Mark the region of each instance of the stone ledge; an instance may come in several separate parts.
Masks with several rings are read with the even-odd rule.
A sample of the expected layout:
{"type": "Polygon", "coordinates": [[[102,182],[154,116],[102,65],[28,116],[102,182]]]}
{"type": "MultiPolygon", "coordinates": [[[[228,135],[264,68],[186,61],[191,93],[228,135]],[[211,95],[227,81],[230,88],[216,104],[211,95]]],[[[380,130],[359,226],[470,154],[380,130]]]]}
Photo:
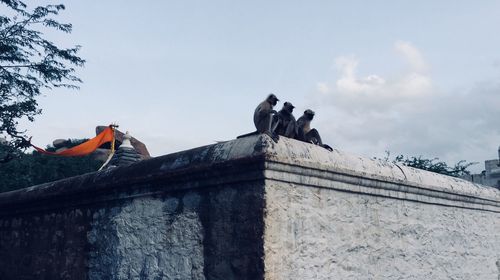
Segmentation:
{"type": "Polygon", "coordinates": [[[500,202],[493,200],[441,191],[428,188],[409,183],[398,183],[351,175],[327,171],[296,166],[295,167],[277,162],[266,162],[265,177],[269,180],[311,187],[333,189],[339,191],[398,199],[438,205],[496,212],[500,213],[500,202]]]}
{"type": "MultiPolygon", "coordinates": [[[[500,190],[471,183],[464,180],[412,168],[352,155],[336,150],[330,152],[317,146],[283,137],[275,144],[267,135],[257,135],[197,148],[142,161],[132,165],[89,174],[6,193],[0,194],[0,211],[27,211],[26,207],[31,208],[43,205],[47,207],[56,207],[52,202],[61,205],[79,203],[93,203],[117,199],[117,190],[127,190],[128,196],[132,197],[189,188],[199,188],[229,183],[268,179],[283,181],[288,181],[313,187],[337,188],[339,190],[452,206],[493,211],[500,211],[500,190]],[[148,188],[133,186],[149,184],[148,188]]],[[[122,193],[119,199],[128,198],[122,193]]]]}
{"type": "Polygon", "coordinates": [[[500,190],[490,187],[472,183],[465,180],[409,167],[396,165],[391,163],[380,160],[365,158],[340,151],[335,149],[333,152],[328,152],[323,148],[291,139],[285,138],[281,138],[278,144],[270,143],[265,152],[268,161],[279,162],[285,164],[330,172],[381,181],[420,187],[420,188],[460,195],[480,198],[493,201],[500,202],[500,190]]]}
{"type": "Polygon", "coordinates": [[[409,167],[397,165],[379,160],[369,159],[347,154],[337,150],[330,153],[317,146],[282,137],[277,145],[270,141],[266,151],[266,159],[265,175],[267,179],[313,187],[329,188],[347,192],[357,193],[394,198],[395,199],[415,201],[423,203],[457,207],[496,212],[500,212],[500,191],[494,188],[471,183],[461,179],[409,167]]]}
{"type": "Polygon", "coordinates": [[[118,199],[124,199],[163,192],[176,191],[182,189],[200,188],[233,183],[263,180],[264,156],[262,142],[265,138],[257,137],[250,139],[242,139],[215,144],[163,156],[146,160],[128,166],[114,168],[30,187],[10,192],[0,193],[0,215],[8,214],[8,212],[28,212],[32,209],[37,210],[61,207],[68,205],[78,205],[101,202],[118,199]],[[149,184],[145,189],[144,184],[149,184]]]}

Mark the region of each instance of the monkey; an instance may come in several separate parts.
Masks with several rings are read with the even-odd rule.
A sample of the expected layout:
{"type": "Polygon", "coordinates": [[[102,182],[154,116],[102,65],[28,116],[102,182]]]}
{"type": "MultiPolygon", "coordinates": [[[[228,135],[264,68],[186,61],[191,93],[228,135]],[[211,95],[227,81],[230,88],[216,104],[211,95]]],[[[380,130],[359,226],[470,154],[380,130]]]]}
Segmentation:
{"type": "Polygon", "coordinates": [[[255,110],[254,115],[254,123],[256,128],[259,133],[272,132],[272,125],[276,120],[272,116],[278,114],[273,108],[279,100],[274,94],[270,94],[264,101],[259,104],[255,110]]]}
{"type": "Polygon", "coordinates": [[[253,118],[255,127],[256,127],[257,131],[238,136],[237,139],[261,133],[268,134],[276,143],[280,137],[273,132],[279,121],[277,116],[277,112],[273,108],[279,100],[275,95],[271,93],[267,98],[256,107],[253,118]]]}
{"type": "Polygon", "coordinates": [[[278,123],[275,131],[278,135],[283,136],[290,138],[295,138],[297,134],[297,123],[295,118],[292,113],[295,107],[289,102],[285,102],[282,109],[278,113],[279,122],[278,123]]]}
{"type": "Polygon", "coordinates": [[[313,120],[315,113],[315,112],[309,109],[307,109],[302,116],[298,119],[297,123],[298,129],[297,139],[301,141],[307,142],[315,144],[322,144],[322,141],[318,131],[315,129],[311,129],[310,125],[312,120],[313,120]]]}
{"type": "Polygon", "coordinates": [[[271,93],[266,99],[257,106],[254,112],[254,124],[256,128],[258,133],[265,133],[272,137],[277,143],[279,137],[274,133],[274,129],[278,123],[277,112],[273,108],[279,100],[275,95],[271,93]]]}
{"type": "Polygon", "coordinates": [[[321,137],[319,133],[315,128],[311,129],[310,124],[314,117],[315,112],[309,109],[307,109],[301,117],[297,121],[298,132],[297,135],[297,140],[315,144],[320,146],[330,151],[334,150],[328,145],[323,143],[321,137]]]}

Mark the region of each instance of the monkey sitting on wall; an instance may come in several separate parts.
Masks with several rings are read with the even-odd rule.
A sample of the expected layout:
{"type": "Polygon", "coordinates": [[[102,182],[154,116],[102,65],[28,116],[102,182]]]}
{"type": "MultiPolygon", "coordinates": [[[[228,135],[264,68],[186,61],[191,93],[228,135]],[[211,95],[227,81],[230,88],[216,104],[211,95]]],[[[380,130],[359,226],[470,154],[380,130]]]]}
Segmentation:
{"type": "Polygon", "coordinates": [[[278,113],[278,123],[275,131],[278,135],[283,136],[290,138],[295,138],[297,134],[297,123],[295,118],[292,113],[295,107],[289,102],[285,102],[282,109],[278,113]]]}
{"type": "Polygon", "coordinates": [[[306,142],[315,144],[321,146],[330,151],[334,150],[328,145],[323,143],[321,137],[319,133],[314,127],[312,130],[310,125],[315,115],[314,111],[307,109],[301,117],[297,121],[298,130],[297,137],[298,140],[306,142]]]}
{"type": "Polygon", "coordinates": [[[267,134],[276,142],[278,141],[279,137],[274,131],[278,124],[278,120],[277,113],[273,108],[279,100],[275,95],[271,93],[267,98],[256,107],[253,118],[255,127],[256,127],[257,131],[238,136],[237,139],[254,135],[261,133],[267,134]]]}
{"type": "Polygon", "coordinates": [[[279,100],[275,95],[271,93],[265,100],[258,105],[254,112],[254,116],[253,120],[258,133],[265,133],[272,137],[276,141],[280,138],[274,132],[278,121],[277,112],[273,108],[279,100]]]}

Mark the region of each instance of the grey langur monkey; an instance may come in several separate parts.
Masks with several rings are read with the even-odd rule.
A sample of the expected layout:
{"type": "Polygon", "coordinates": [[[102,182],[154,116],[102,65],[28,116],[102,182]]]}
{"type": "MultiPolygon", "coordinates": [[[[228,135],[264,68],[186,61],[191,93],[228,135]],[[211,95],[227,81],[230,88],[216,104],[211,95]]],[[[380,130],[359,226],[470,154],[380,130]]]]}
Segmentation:
{"type": "Polygon", "coordinates": [[[297,123],[295,118],[292,113],[295,107],[289,102],[285,102],[282,109],[278,113],[279,122],[278,123],[275,131],[278,135],[283,136],[290,138],[295,138],[297,134],[297,123]]]}
{"type": "Polygon", "coordinates": [[[313,119],[315,114],[313,110],[307,109],[301,117],[297,121],[298,130],[297,139],[302,141],[315,144],[321,146],[330,151],[334,150],[328,145],[323,143],[321,137],[319,133],[315,128],[311,129],[311,122],[313,119]]]}
{"type": "Polygon", "coordinates": [[[267,98],[257,106],[254,112],[254,116],[253,120],[258,133],[265,133],[272,137],[276,141],[278,140],[278,136],[273,132],[276,127],[278,121],[277,112],[273,108],[279,100],[274,94],[270,94],[267,98]]]}

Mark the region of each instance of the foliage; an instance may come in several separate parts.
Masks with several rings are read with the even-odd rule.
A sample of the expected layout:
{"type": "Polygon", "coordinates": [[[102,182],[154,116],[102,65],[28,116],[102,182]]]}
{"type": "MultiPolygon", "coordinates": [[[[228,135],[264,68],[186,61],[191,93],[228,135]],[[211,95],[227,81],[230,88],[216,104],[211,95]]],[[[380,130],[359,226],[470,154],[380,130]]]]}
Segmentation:
{"type": "MultiPolygon", "coordinates": [[[[390,162],[397,164],[401,164],[407,166],[429,171],[446,175],[456,177],[460,177],[466,175],[470,175],[470,171],[467,169],[471,166],[477,164],[477,162],[468,162],[465,160],[461,160],[456,163],[452,166],[448,166],[447,162],[439,161],[439,158],[427,159],[422,156],[414,157],[416,156],[407,157],[409,156],[398,155],[390,162]]],[[[383,160],[390,161],[390,152],[386,150],[386,155],[383,160]]]]}
{"type": "Polygon", "coordinates": [[[60,11],[65,9],[64,5],[56,5],[38,6],[32,10],[28,9],[26,4],[18,0],[0,0],[0,6],[7,6],[12,16],[0,15],[0,134],[9,137],[5,146],[0,154],[0,163],[9,161],[19,155],[17,150],[29,147],[29,141],[25,140],[26,132],[18,130],[18,123],[20,119],[25,118],[32,122],[35,116],[41,113],[35,98],[40,95],[43,89],[50,89],[60,87],[77,88],[76,84],[82,81],[72,73],[76,70],[72,67],[81,67],[86,62],[76,55],[80,47],[62,48],[45,38],[40,30],[47,29],[52,29],[67,33],[71,33],[72,25],[58,22],[51,17],[58,15],[60,11]]]}
{"type": "MultiPolygon", "coordinates": [[[[94,159],[92,155],[83,157],[63,157],[44,155],[35,151],[29,154],[23,153],[17,150],[17,158],[0,165],[0,192],[8,191],[27,187],[52,181],[96,171],[103,163],[94,159]]],[[[4,145],[0,145],[0,150],[11,148],[4,145]]],[[[73,141],[74,145],[84,141],[73,141]]],[[[48,147],[47,150],[54,150],[54,147],[48,147]]]]}

